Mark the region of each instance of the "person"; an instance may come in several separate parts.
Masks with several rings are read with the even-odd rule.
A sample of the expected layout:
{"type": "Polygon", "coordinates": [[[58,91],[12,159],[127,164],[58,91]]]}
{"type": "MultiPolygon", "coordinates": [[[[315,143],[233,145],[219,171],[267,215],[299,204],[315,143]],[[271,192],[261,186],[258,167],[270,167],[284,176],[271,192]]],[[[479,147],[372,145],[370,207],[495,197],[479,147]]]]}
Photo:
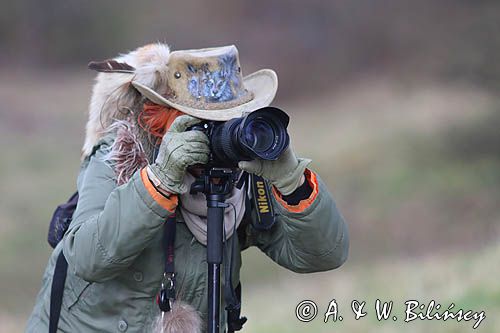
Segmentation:
{"type": "MultiPolygon", "coordinates": [[[[207,313],[207,255],[206,251],[207,207],[203,193],[191,194],[189,188],[210,156],[210,143],[204,131],[185,130],[203,120],[227,121],[270,105],[277,91],[277,76],[273,70],[263,69],[243,77],[236,47],[230,46],[205,49],[171,51],[167,45],[159,43],[145,46],[113,59],[88,64],[90,68],[99,71],[91,99],[81,169],[77,179],[78,201],[71,223],[50,257],[35,305],[27,324],[26,332],[47,332],[50,320],[51,288],[57,258],[62,253],[68,264],[67,274],[63,290],[58,329],[63,332],[204,332],[207,313]],[[157,307],[159,293],[164,282],[166,251],[163,245],[169,219],[173,219],[176,232],[172,249],[175,260],[175,299],[171,311],[165,312],[157,307]]],[[[331,270],[341,266],[347,258],[349,243],[347,226],[326,186],[317,173],[308,166],[311,160],[298,157],[290,145],[276,161],[256,160],[239,162],[238,169],[263,177],[272,190],[270,198],[275,215],[275,223],[267,231],[255,227],[255,207],[248,205],[249,192],[246,186],[233,188],[226,198],[231,207],[224,211],[225,243],[236,245],[228,248],[224,256],[234,259],[222,269],[224,286],[238,286],[242,250],[255,245],[276,263],[294,272],[307,273],[331,270]]],[[[224,311],[221,325],[225,325],[226,315],[224,311]]]]}

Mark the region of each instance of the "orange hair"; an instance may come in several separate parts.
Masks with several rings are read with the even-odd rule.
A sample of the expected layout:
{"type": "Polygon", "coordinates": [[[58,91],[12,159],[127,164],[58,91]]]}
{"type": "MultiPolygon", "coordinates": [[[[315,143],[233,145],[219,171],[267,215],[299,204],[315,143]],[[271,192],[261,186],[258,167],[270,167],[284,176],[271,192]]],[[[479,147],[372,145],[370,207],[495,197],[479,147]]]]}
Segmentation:
{"type": "Polygon", "coordinates": [[[138,123],[141,128],[157,138],[160,142],[163,136],[176,118],[181,115],[184,115],[184,113],[174,108],[168,107],[148,102],[143,104],[143,109],[138,117],[138,123]]]}

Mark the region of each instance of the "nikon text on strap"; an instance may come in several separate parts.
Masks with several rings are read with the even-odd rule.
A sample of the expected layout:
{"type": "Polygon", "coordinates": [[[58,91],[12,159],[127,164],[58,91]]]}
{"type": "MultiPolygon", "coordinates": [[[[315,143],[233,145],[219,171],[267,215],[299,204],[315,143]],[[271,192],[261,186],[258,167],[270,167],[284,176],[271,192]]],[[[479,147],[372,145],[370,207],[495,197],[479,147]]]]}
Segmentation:
{"type": "Polygon", "coordinates": [[[271,198],[271,191],[268,183],[261,177],[257,176],[253,174],[249,174],[252,197],[252,201],[256,214],[256,219],[254,219],[253,227],[254,227],[258,230],[268,230],[274,225],[275,221],[275,217],[272,203],[271,198]]]}

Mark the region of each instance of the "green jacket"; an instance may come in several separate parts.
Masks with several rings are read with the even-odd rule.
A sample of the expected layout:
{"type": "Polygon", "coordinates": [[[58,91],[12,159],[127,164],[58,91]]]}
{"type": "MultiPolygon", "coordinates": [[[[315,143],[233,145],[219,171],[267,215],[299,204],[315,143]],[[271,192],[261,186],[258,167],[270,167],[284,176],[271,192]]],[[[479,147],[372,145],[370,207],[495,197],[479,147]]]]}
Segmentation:
{"type": "MultiPolygon", "coordinates": [[[[50,290],[55,263],[59,253],[63,251],[69,265],[63,298],[59,327],[60,332],[148,332],[154,318],[159,311],[155,301],[162,279],[164,264],[164,255],[162,251],[162,228],[167,216],[171,213],[154,200],[141,179],[139,170],[125,185],[116,186],[114,170],[104,160],[105,151],[110,141],[103,143],[93,156],[84,161],[78,179],[79,202],[71,224],[63,239],[53,251],[43,277],[42,286],[25,332],[48,332],[50,290]]],[[[250,246],[257,246],[276,263],[295,272],[306,273],[330,270],[338,267],[346,260],[348,251],[348,234],[346,225],[324,183],[316,176],[317,196],[301,211],[292,211],[273,198],[278,221],[270,231],[257,231],[249,223],[245,224],[243,241],[238,243],[233,275],[233,285],[238,285],[241,262],[241,251],[250,246]]],[[[178,219],[175,252],[178,297],[194,306],[206,322],[207,300],[206,248],[195,239],[183,222],[181,216],[177,213],[178,219]]]]}

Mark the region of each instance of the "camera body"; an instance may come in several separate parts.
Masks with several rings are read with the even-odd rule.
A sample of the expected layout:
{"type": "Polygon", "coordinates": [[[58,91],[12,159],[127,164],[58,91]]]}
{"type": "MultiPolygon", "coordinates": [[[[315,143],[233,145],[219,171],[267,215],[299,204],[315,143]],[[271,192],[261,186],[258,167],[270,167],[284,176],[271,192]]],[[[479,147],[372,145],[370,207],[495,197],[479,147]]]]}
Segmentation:
{"type": "Polygon", "coordinates": [[[289,145],[289,136],[287,132],[287,128],[289,121],[289,116],[283,111],[274,107],[265,107],[239,118],[234,118],[224,122],[216,121],[204,121],[189,128],[188,130],[199,130],[204,132],[210,140],[211,154],[208,165],[214,167],[229,168],[233,168],[237,167],[239,161],[247,161],[257,159],[272,160],[276,160],[289,145]]]}

